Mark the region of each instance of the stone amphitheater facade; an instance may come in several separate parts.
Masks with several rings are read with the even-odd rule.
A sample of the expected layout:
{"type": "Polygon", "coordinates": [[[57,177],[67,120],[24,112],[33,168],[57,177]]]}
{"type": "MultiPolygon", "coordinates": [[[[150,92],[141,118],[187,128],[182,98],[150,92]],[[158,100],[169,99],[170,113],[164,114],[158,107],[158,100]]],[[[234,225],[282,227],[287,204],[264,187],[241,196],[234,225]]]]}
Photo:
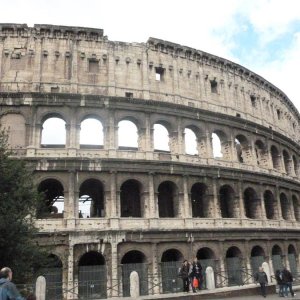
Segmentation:
{"type": "MultiPolygon", "coordinates": [[[[16,157],[24,159],[34,166],[37,189],[45,194],[45,202],[48,210],[36,215],[40,244],[52,246],[52,255],[58,262],[52,269],[56,281],[62,281],[59,292],[67,299],[77,299],[78,295],[99,295],[103,297],[128,296],[128,278],[131,270],[138,270],[142,294],[152,294],[177,291],[176,270],[183,258],[191,259],[196,255],[205,267],[210,266],[214,269],[216,286],[252,282],[246,275],[256,270],[258,265],[264,262],[269,266],[271,275],[284,263],[296,274],[300,247],[299,120],[299,112],[284,93],[265,79],[240,65],[205,52],[151,37],[146,43],[110,42],[101,29],[57,26],[50,25],[0,24],[0,124],[9,129],[10,137],[9,141],[16,157]],[[90,118],[99,120],[103,127],[103,145],[80,145],[80,130],[82,122],[90,118]],[[65,145],[42,144],[43,125],[50,118],[62,119],[65,124],[65,145]],[[121,147],[118,143],[118,123],[126,119],[135,124],[138,134],[138,147],[121,147]],[[155,124],[159,124],[168,130],[169,151],[160,151],[154,148],[155,124]],[[196,135],[197,153],[192,155],[185,152],[185,129],[189,129],[196,135]],[[79,204],[82,195],[88,195],[91,205],[89,217],[79,217],[79,204]],[[219,141],[222,154],[216,157],[214,150],[213,135],[219,141]],[[53,210],[53,203],[63,200],[64,208],[62,213],[53,210]]],[[[48,275],[49,287],[54,279],[48,275]]]]}

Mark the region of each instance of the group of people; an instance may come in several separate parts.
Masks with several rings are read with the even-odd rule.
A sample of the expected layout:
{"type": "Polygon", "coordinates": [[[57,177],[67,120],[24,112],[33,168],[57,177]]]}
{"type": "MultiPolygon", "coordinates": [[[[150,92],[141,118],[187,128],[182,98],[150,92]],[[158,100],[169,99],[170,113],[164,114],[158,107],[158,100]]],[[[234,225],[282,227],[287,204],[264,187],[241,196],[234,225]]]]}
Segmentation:
{"type": "Polygon", "coordinates": [[[183,282],[183,292],[189,292],[191,286],[192,289],[195,294],[196,290],[200,290],[203,285],[202,267],[200,263],[196,257],[193,261],[194,262],[189,262],[186,260],[183,261],[182,265],[179,270],[178,275],[182,280],[183,282]]]}
{"type": "MultiPolygon", "coordinates": [[[[288,297],[288,289],[292,297],[296,295],[293,290],[292,286],[293,282],[293,277],[291,272],[285,267],[281,270],[276,270],[275,274],[275,278],[279,287],[279,296],[282,297],[288,297]]],[[[268,283],[268,279],[267,275],[262,267],[260,267],[258,272],[255,274],[254,278],[256,282],[260,284],[261,289],[261,293],[263,297],[266,297],[266,286],[268,283]]]]}
{"type": "MultiPolygon", "coordinates": [[[[5,267],[0,270],[0,300],[26,300],[20,294],[12,280],[13,273],[11,269],[7,267],[5,267]]],[[[27,300],[36,300],[36,298],[34,294],[29,294],[26,299],[27,300]]]]}
{"type": "Polygon", "coordinates": [[[275,278],[279,287],[279,296],[282,297],[288,297],[288,290],[293,298],[295,296],[295,294],[292,287],[293,283],[293,276],[291,272],[285,267],[281,270],[276,270],[275,274],[275,278]]]}

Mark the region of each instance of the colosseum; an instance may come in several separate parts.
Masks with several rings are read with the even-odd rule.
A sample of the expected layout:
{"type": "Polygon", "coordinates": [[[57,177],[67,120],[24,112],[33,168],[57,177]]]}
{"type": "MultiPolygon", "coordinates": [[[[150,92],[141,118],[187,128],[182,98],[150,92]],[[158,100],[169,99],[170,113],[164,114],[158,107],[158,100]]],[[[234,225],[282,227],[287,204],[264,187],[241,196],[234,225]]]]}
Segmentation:
{"type": "Polygon", "coordinates": [[[295,275],[298,270],[300,247],[300,191],[299,170],[300,154],[299,113],[288,97],[273,84],[241,65],[199,50],[151,37],[146,43],[110,42],[101,29],[46,25],[0,24],[0,121],[2,126],[9,129],[9,142],[15,157],[24,159],[34,166],[36,188],[46,196],[44,206],[37,209],[36,224],[39,229],[39,243],[52,246],[54,262],[45,272],[48,299],[86,299],[128,296],[130,292],[129,275],[134,269],[139,274],[141,295],[180,292],[182,282],[177,277],[178,268],[184,258],[191,259],[196,256],[200,260],[204,272],[209,266],[213,271],[216,289],[225,286],[248,284],[254,282],[251,276],[263,262],[271,275],[285,264],[295,275]]]}

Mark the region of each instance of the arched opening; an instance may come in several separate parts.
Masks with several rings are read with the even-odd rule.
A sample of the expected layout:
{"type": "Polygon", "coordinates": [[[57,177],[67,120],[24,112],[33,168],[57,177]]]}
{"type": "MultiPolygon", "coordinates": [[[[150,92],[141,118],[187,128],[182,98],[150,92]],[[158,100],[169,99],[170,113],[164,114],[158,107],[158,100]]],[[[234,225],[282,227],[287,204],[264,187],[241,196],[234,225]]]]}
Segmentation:
{"type": "Polygon", "coordinates": [[[251,154],[250,147],[248,141],[245,136],[241,135],[237,135],[235,139],[235,144],[237,159],[240,163],[246,163],[250,160],[251,162],[251,154]]]}
{"type": "Polygon", "coordinates": [[[253,276],[257,271],[258,273],[259,266],[260,268],[265,260],[265,253],[262,247],[258,246],[254,246],[251,251],[251,257],[250,262],[251,260],[251,265],[253,276]]]}
{"type": "Polygon", "coordinates": [[[223,218],[238,218],[239,209],[238,206],[238,201],[236,200],[234,191],[232,187],[228,185],[222,185],[219,191],[219,200],[220,204],[221,216],[223,218]]]}
{"type": "Polygon", "coordinates": [[[142,217],[141,206],[142,208],[141,201],[141,183],[135,180],[126,180],[121,186],[120,191],[121,217],[138,217],[136,218],[142,217]]]}
{"type": "Polygon", "coordinates": [[[213,250],[207,247],[203,247],[198,250],[196,256],[200,263],[202,267],[202,276],[204,280],[205,278],[205,274],[206,268],[210,266],[211,267],[215,270],[216,270],[216,258],[215,254],[213,250]]]}
{"type": "Polygon", "coordinates": [[[210,213],[210,209],[209,200],[206,194],[207,194],[207,187],[205,184],[201,183],[196,183],[192,186],[191,191],[191,195],[192,213],[192,217],[208,218],[211,214],[210,213]]]}
{"type": "Polygon", "coordinates": [[[291,163],[290,156],[286,150],[283,150],[283,155],[284,165],[285,171],[289,176],[291,173],[291,163]]]}
{"type": "Polygon", "coordinates": [[[46,264],[44,268],[40,270],[39,274],[45,277],[47,289],[46,290],[46,299],[52,300],[61,299],[62,299],[63,295],[62,284],[63,278],[62,273],[62,269],[63,265],[61,260],[58,256],[54,254],[50,254],[47,258],[46,260],[46,264]]]}
{"type": "Polygon", "coordinates": [[[288,247],[288,258],[290,269],[291,272],[294,278],[297,278],[298,274],[298,268],[297,257],[297,253],[295,248],[294,245],[290,244],[288,247]]]}
{"type": "Polygon", "coordinates": [[[173,218],[178,216],[178,193],[176,185],[173,182],[169,181],[165,181],[160,184],[158,188],[158,201],[159,217],[164,218],[173,218]]]}
{"type": "Polygon", "coordinates": [[[294,195],[292,197],[294,211],[294,215],[297,222],[298,221],[299,223],[300,219],[300,207],[298,198],[294,195]]]}
{"type": "Polygon", "coordinates": [[[122,150],[137,150],[138,148],[138,137],[139,139],[138,133],[138,129],[136,125],[136,124],[131,121],[127,120],[123,120],[118,123],[118,148],[122,150]]]}
{"type": "Polygon", "coordinates": [[[79,192],[79,218],[92,218],[103,217],[105,216],[104,193],[104,189],[103,185],[99,180],[95,179],[88,179],[81,184],[79,192]]]}
{"type": "Polygon", "coordinates": [[[102,123],[98,120],[94,118],[87,118],[81,122],[80,129],[80,148],[103,148],[103,138],[104,140],[103,132],[103,128],[102,123]]]}
{"type": "Polygon", "coordinates": [[[198,155],[198,143],[196,135],[193,130],[189,129],[190,128],[185,128],[184,132],[185,148],[185,153],[191,155],[198,155]]]}
{"type": "Polygon", "coordinates": [[[272,261],[274,273],[278,270],[281,270],[283,267],[282,252],[281,248],[277,245],[274,245],[272,249],[272,261]]]}
{"type": "Polygon", "coordinates": [[[228,278],[228,286],[241,285],[242,285],[243,281],[242,276],[242,266],[243,268],[242,261],[242,254],[239,248],[232,246],[227,250],[226,255],[226,263],[228,278]]]}
{"type": "Polygon", "coordinates": [[[95,251],[91,251],[84,254],[80,259],[78,265],[78,290],[80,298],[84,299],[88,298],[93,299],[107,298],[107,293],[106,264],[105,259],[101,253],[95,251]]]}
{"type": "Polygon", "coordinates": [[[245,214],[247,218],[254,219],[259,219],[260,217],[260,200],[257,195],[254,189],[252,188],[247,188],[244,192],[244,202],[245,214]]]}
{"type": "Polygon", "coordinates": [[[282,218],[285,220],[289,220],[291,219],[290,204],[288,199],[285,193],[281,193],[280,196],[280,201],[282,214],[282,218]]]}
{"type": "Polygon", "coordinates": [[[257,140],[255,143],[255,153],[256,157],[257,165],[261,167],[267,167],[268,165],[268,155],[266,147],[262,141],[261,140],[257,140]]]}
{"type": "Polygon", "coordinates": [[[179,250],[175,249],[170,249],[165,251],[162,255],[161,262],[161,276],[162,283],[163,293],[170,293],[180,291],[182,290],[182,282],[180,278],[178,278],[178,271],[181,266],[181,264],[183,260],[183,256],[181,252],[179,250]]]}
{"type": "Polygon", "coordinates": [[[64,148],[66,143],[66,123],[62,118],[56,117],[51,117],[47,119],[43,123],[42,127],[41,146],[41,147],[50,148],[64,148]]]}
{"type": "Polygon", "coordinates": [[[63,218],[64,208],[64,189],[62,185],[58,180],[54,179],[46,179],[39,184],[38,188],[38,192],[43,195],[43,201],[39,205],[37,212],[37,218],[63,218]]]}
{"type": "Polygon", "coordinates": [[[8,113],[10,114],[3,115],[0,119],[0,127],[5,130],[8,134],[8,138],[7,143],[8,143],[8,147],[15,150],[17,149],[24,148],[26,144],[25,140],[26,134],[25,120],[23,116],[20,114],[8,113]]]}
{"type": "Polygon", "coordinates": [[[273,194],[270,190],[266,190],[264,193],[264,202],[266,214],[267,219],[276,219],[276,201],[273,194]]]}
{"type": "Polygon", "coordinates": [[[224,138],[224,134],[222,132],[218,131],[212,133],[212,141],[213,157],[216,158],[222,158],[223,156],[222,148],[222,144],[221,139],[224,138]]]}
{"type": "Polygon", "coordinates": [[[127,252],[123,257],[121,261],[122,271],[123,294],[123,297],[129,297],[130,295],[130,276],[131,272],[135,271],[138,273],[140,282],[140,295],[147,295],[148,293],[148,266],[146,256],[141,252],[136,250],[132,250],[132,251],[127,252]]]}
{"type": "Polygon", "coordinates": [[[280,158],[279,153],[277,149],[273,144],[271,147],[271,153],[273,169],[280,170],[280,158]]]}
{"type": "Polygon", "coordinates": [[[293,166],[296,177],[297,176],[299,175],[299,170],[298,170],[299,168],[298,161],[295,155],[293,155],[292,158],[293,162],[293,166]]]}
{"type": "Polygon", "coordinates": [[[160,124],[154,124],[153,128],[154,128],[153,138],[154,142],[154,150],[170,152],[169,137],[169,133],[166,127],[160,124]]]}

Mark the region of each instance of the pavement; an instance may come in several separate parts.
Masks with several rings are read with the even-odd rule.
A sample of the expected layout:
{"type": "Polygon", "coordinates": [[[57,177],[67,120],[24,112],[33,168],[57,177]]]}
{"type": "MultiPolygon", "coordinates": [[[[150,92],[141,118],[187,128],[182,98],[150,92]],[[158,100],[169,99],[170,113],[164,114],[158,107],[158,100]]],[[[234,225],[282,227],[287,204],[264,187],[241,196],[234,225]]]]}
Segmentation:
{"type": "MultiPolygon", "coordinates": [[[[267,295],[267,297],[265,298],[261,296],[257,295],[251,296],[240,296],[228,298],[226,296],[226,300],[230,299],[233,300],[240,300],[238,299],[245,300],[254,300],[267,299],[269,300],[274,299],[278,300],[282,299],[290,299],[299,300],[300,298],[300,294],[298,293],[296,293],[295,297],[291,297],[290,294],[287,298],[279,297],[278,294],[267,295]]],[[[217,298],[213,300],[224,300],[224,298],[217,298]]],[[[202,299],[205,300],[205,297],[202,299]]]]}

